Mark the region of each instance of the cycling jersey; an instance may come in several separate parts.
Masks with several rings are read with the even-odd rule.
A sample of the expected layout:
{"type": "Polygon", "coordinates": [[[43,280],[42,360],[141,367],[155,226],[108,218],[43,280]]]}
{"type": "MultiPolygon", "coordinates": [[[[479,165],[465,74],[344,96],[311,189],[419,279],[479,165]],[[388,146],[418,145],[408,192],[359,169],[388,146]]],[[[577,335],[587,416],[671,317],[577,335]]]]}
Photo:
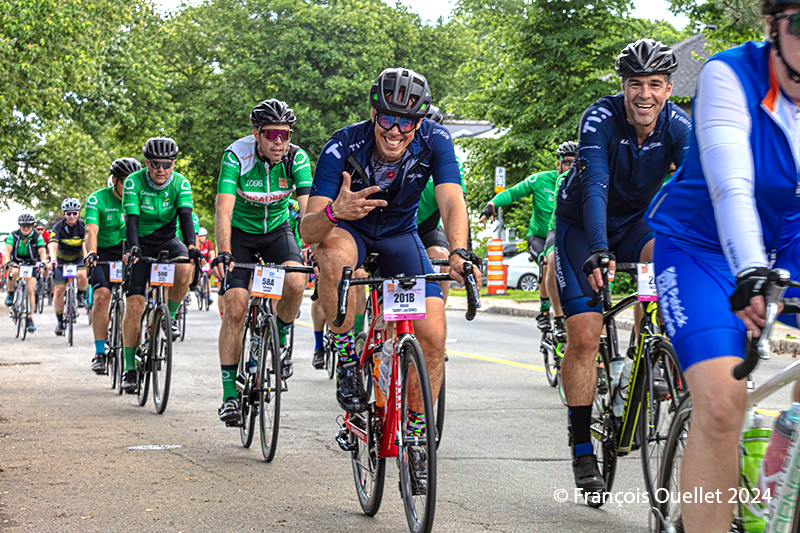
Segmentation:
{"type": "Polygon", "coordinates": [[[97,242],[97,248],[117,248],[125,238],[125,222],[122,210],[122,202],[114,193],[114,187],[107,187],[89,195],[86,201],[85,212],[85,223],[98,225],[97,242]]]}
{"type": "Polygon", "coordinates": [[[46,245],[49,244],[50,238],[50,234],[48,230],[44,229],[41,234],[42,238],[43,238],[46,245]]]}
{"type": "Polygon", "coordinates": [[[210,239],[206,238],[205,242],[200,243],[198,247],[204,257],[206,261],[208,261],[210,252],[214,250],[214,244],[210,239]]]}
{"type": "Polygon", "coordinates": [[[5,240],[6,245],[11,246],[11,256],[5,260],[8,261],[32,260],[38,258],[38,250],[46,246],[42,236],[33,231],[26,237],[22,235],[20,230],[18,229],[10,233],[5,240]]]}
{"type": "Polygon", "coordinates": [[[557,216],[586,231],[590,250],[609,249],[608,237],[622,232],[637,220],[643,217],[648,205],[661,186],[673,161],[678,167],[684,161],[689,142],[691,123],[685,113],[675,104],[667,102],[658,116],[655,128],[643,143],[639,145],[636,130],[627,120],[622,94],[601,98],[584,112],[580,122],[578,155],[560,192],[556,210],[557,216]]]}
{"type": "Polygon", "coordinates": [[[177,210],[184,207],[193,208],[191,185],[187,179],[173,170],[170,180],[163,189],[159,191],[151,188],[147,181],[147,168],[131,173],[124,182],[123,208],[125,216],[132,215],[138,215],[138,233],[140,237],[151,236],[153,241],[166,241],[176,236],[176,228],[177,210]]]}
{"type": "MultiPolygon", "coordinates": [[[[417,215],[417,225],[421,236],[433,233],[434,229],[440,226],[441,222],[438,204],[435,194],[435,187],[433,178],[429,178],[428,182],[421,195],[417,215]]],[[[463,165],[459,157],[455,157],[457,162],[462,182],[462,190],[466,194],[463,165]]]]}
{"type": "MultiPolygon", "coordinates": [[[[558,198],[556,197],[554,201],[552,206],[553,208],[549,219],[547,228],[548,232],[555,231],[556,207],[558,198]]],[[[555,189],[557,192],[557,196],[562,187],[566,177],[570,171],[567,171],[558,176],[555,185],[555,189]]]]}
{"type": "Polygon", "coordinates": [[[50,232],[51,237],[50,242],[54,242],[58,244],[56,257],[66,262],[74,262],[83,258],[83,250],[82,246],[85,240],[85,225],[83,220],[78,219],[75,224],[71,226],[67,223],[66,219],[63,219],[54,226],[50,232]]]}
{"type": "Polygon", "coordinates": [[[298,195],[306,195],[312,183],[310,160],[306,152],[297,146],[290,143],[289,152],[279,164],[273,164],[260,158],[256,149],[257,145],[255,137],[251,135],[236,141],[227,148],[223,156],[218,183],[218,193],[231,194],[236,197],[231,221],[231,225],[248,233],[259,234],[269,233],[288,219],[288,198],[296,189],[298,195]]]}
{"type": "Polygon", "coordinates": [[[552,170],[533,174],[524,180],[496,195],[493,199],[495,207],[503,207],[521,199],[530,196],[532,200],[532,212],[526,237],[546,237],[548,223],[555,206],[558,174],[556,170],[552,170]]]}
{"type": "MultiPolygon", "coordinates": [[[[434,186],[443,183],[462,183],[451,137],[447,130],[429,119],[423,119],[401,162],[399,173],[392,181],[391,185],[367,198],[387,200],[388,206],[376,208],[359,220],[348,221],[349,227],[373,239],[398,235],[416,230],[416,214],[421,195],[432,175],[434,186]]],[[[356,191],[376,185],[371,163],[374,141],[374,124],[370,120],[352,124],[336,132],[323,149],[318,162],[310,196],[320,196],[333,200],[338,196],[342,183],[342,172],[348,172],[351,176],[351,190],[356,191]]]]}
{"type": "MultiPolygon", "coordinates": [[[[192,212],[192,218],[191,216],[194,231],[196,236],[199,232],[200,226],[199,218],[195,212],[192,212]]],[[[180,224],[176,224],[176,236],[179,240],[183,241],[185,240],[181,232],[180,228],[180,224]]]]}

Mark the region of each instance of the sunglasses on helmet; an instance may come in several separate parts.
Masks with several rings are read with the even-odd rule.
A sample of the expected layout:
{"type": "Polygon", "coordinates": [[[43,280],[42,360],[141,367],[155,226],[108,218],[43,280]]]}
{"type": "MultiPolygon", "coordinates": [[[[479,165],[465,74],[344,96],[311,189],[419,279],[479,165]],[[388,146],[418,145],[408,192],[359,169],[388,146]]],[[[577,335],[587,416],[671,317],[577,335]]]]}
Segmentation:
{"type": "Polygon", "coordinates": [[[788,19],[788,33],[793,36],[800,37],[800,11],[789,14],[783,13],[779,13],[774,15],[774,20],[788,19]]]}
{"type": "Polygon", "coordinates": [[[391,130],[396,124],[400,133],[408,133],[414,130],[417,124],[418,120],[399,117],[377,113],[376,118],[378,124],[385,130],[391,130]]]}
{"type": "Polygon", "coordinates": [[[156,170],[160,169],[167,170],[173,166],[174,161],[154,161],[150,160],[148,161],[152,168],[156,170]]]}
{"type": "Polygon", "coordinates": [[[265,129],[260,131],[264,138],[271,142],[276,142],[280,138],[282,142],[288,142],[291,135],[291,129],[265,129]]]}

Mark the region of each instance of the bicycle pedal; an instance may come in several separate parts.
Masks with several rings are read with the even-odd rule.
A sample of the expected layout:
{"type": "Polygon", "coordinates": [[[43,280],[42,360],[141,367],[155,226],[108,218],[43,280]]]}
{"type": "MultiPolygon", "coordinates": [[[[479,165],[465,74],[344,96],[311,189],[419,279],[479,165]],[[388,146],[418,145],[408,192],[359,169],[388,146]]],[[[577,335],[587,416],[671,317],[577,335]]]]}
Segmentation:
{"type": "Polygon", "coordinates": [[[357,451],[358,447],[356,441],[351,441],[350,436],[350,431],[345,427],[341,427],[336,436],[336,441],[342,450],[346,452],[353,452],[357,451]]]}
{"type": "Polygon", "coordinates": [[[225,422],[226,427],[242,427],[243,425],[241,421],[242,420],[231,420],[233,421],[229,421],[225,422]]]}

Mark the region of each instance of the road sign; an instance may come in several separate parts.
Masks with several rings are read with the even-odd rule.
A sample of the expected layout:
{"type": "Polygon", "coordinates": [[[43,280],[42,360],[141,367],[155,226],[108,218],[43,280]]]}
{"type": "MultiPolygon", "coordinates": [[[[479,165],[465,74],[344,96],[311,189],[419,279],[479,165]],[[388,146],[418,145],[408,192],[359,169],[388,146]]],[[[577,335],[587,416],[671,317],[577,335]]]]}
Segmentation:
{"type": "Polygon", "coordinates": [[[506,168],[498,165],[495,169],[495,192],[496,194],[504,191],[506,183],[506,168]]]}

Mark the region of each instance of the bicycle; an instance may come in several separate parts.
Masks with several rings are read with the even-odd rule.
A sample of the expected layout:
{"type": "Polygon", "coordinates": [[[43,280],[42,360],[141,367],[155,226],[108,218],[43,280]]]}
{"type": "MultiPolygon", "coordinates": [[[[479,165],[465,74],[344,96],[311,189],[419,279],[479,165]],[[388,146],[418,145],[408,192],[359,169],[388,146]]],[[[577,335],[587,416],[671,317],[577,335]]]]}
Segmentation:
{"type": "MultiPolygon", "coordinates": [[[[413,372],[419,385],[425,419],[429,428],[437,428],[430,384],[424,355],[414,334],[412,321],[419,313],[399,313],[395,315],[379,313],[382,292],[393,290],[394,302],[390,303],[389,310],[396,311],[398,303],[415,305],[416,295],[421,294],[424,302],[424,282],[451,280],[449,274],[429,274],[414,276],[398,276],[393,279],[377,277],[351,279],[353,269],[345,267],[339,284],[337,312],[333,325],[340,326],[344,321],[347,310],[347,298],[350,287],[354,285],[369,285],[372,308],[376,313],[370,323],[360,356],[361,370],[369,400],[368,409],[364,412],[345,415],[337,440],[340,447],[351,454],[356,491],[363,511],[367,516],[374,516],[379,509],[383,494],[386,457],[397,457],[400,476],[400,489],[408,525],[412,532],[428,532],[432,529],[435,510],[436,488],[436,439],[406,434],[408,406],[408,386],[413,372]],[[374,378],[373,352],[382,349],[383,342],[391,342],[393,347],[390,376],[384,405],[380,405],[374,378]],[[414,489],[408,451],[413,447],[424,450],[427,476],[425,489],[414,489]],[[386,321],[396,321],[390,339],[387,333],[386,321]],[[413,289],[421,284],[422,289],[413,289]]],[[[467,261],[464,266],[468,298],[467,320],[472,320],[480,303],[471,263],[467,261]]]]}
{"type": "Polygon", "coordinates": [[[566,346],[566,343],[560,341],[555,337],[555,333],[552,329],[543,333],[540,345],[540,351],[543,357],[546,377],[549,385],[554,388],[558,388],[559,396],[564,406],[567,406],[566,398],[561,377],[561,367],[566,346]]]}
{"type": "Polygon", "coordinates": [[[93,325],[92,324],[92,312],[94,300],[93,299],[93,286],[89,283],[86,290],[84,294],[84,304],[87,313],[89,326],[93,325]]]}
{"type": "Polygon", "coordinates": [[[124,294],[122,289],[123,265],[121,261],[96,261],[94,266],[90,265],[87,273],[91,279],[92,269],[100,265],[109,265],[109,280],[111,284],[111,297],[108,310],[109,316],[106,344],[106,348],[104,354],[106,366],[106,372],[109,377],[110,388],[117,391],[120,396],[123,392],[121,386],[124,364],[122,326],[122,322],[125,307],[124,294]]]}
{"type": "Polygon", "coordinates": [[[197,300],[198,309],[202,311],[205,306],[205,311],[209,311],[211,296],[209,275],[210,267],[209,263],[206,263],[202,269],[197,287],[195,291],[197,300]]]}
{"type": "Polygon", "coordinates": [[[64,265],[59,265],[55,268],[61,268],[63,277],[66,281],[66,289],[64,295],[63,323],[67,331],[67,335],[69,346],[73,346],[73,341],[74,325],[77,320],[77,272],[78,266],[73,264],[66,264],[64,265]]]}
{"type": "Polygon", "coordinates": [[[13,298],[10,315],[14,323],[15,331],[15,338],[21,338],[22,341],[26,340],[29,317],[31,311],[27,283],[36,276],[34,270],[37,269],[38,262],[26,261],[22,260],[17,267],[19,268],[13,298]]]}
{"type": "MultiPolygon", "coordinates": [[[[287,350],[282,355],[279,340],[277,324],[272,307],[272,300],[281,298],[284,272],[314,273],[311,266],[263,264],[259,256],[256,263],[235,263],[234,268],[254,271],[247,317],[242,332],[242,351],[240,355],[236,382],[241,415],[239,420],[227,425],[239,426],[241,440],[244,447],[249,449],[254,436],[255,417],[259,418],[261,449],[265,462],[272,462],[276,451],[279,429],[281,398],[282,392],[288,392],[288,388],[280,373],[282,356],[291,356],[293,338],[288,338],[287,350]]],[[[219,288],[219,297],[223,296],[227,289],[224,283],[219,288]]],[[[229,261],[222,263],[227,274],[229,261]]]]}
{"type": "MultiPolygon", "coordinates": [[[[171,317],[166,302],[166,288],[173,285],[174,265],[190,263],[190,259],[168,259],[168,250],[162,250],[157,257],[140,257],[139,261],[144,261],[152,264],[151,273],[147,289],[146,303],[141,320],[141,340],[135,356],[137,377],[137,385],[136,392],[138,404],[142,406],[146,405],[151,373],[152,374],[153,398],[155,409],[158,414],[163,414],[167,406],[170,390],[172,366],[172,336],[171,317]]],[[[127,288],[127,282],[130,278],[134,263],[133,258],[138,252],[138,247],[133,247],[129,252],[131,258],[125,268],[123,278],[123,288],[127,288]]],[[[192,285],[197,282],[197,270],[192,281],[192,285]]]]}
{"type": "Polygon", "coordinates": [[[181,342],[183,342],[185,338],[186,327],[187,311],[188,306],[191,302],[191,298],[188,292],[177,311],[175,319],[178,325],[179,337],[178,337],[181,342]]]}
{"type": "MultiPolygon", "coordinates": [[[[743,511],[746,506],[763,517],[767,523],[765,531],[771,533],[800,531],[800,448],[800,432],[795,428],[782,470],[778,476],[774,494],[768,494],[763,485],[753,486],[754,480],[748,480],[740,469],[739,475],[740,485],[738,489],[728,489],[737,492],[731,531],[744,533],[743,511]],[[761,498],[771,496],[768,506],[761,498]]],[[[745,360],[733,369],[733,377],[738,380],[748,379],[748,391],[745,420],[750,421],[757,405],[768,397],[800,378],[800,361],[796,361],[769,378],[759,386],[755,388],[750,376],[764,357],[770,352],[769,339],[772,328],[777,318],[780,302],[786,304],[783,314],[800,314],[800,299],[783,299],[786,289],[800,287],[800,282],[792,281],[788,271],[781,269],[771,270],[768,280],[770,284],[765,297],[767,312],[767,320],[760,337],[747,339],[745,360]]],[[[659,500],[666,500],[659,503],[654,513],[659,521],[660,531],[668,533],[683,532],[683,527],[680,500],[673,495],[679,491],[679,475],[683,451],[690,427],[692,407],[692,396],[688,395],[683,399],[671,425],[667,439],[659,483],[659,500]]],[[[740,466],[747,452],[743,444],[743,433],[751,426],[747,422],[743,426],[740,438],[740,466]]]]}
{"type": "Polygon", "coordinates": [[[42,314],[44,309],[45,289],[45,278],[42,269],[37,269],[35,278],[36,278],[34,305],[33,311],[42,314]]]}
{"type": "MultiPolygon", "coordinates": [[[[672,346],[666,338],[658,318],[658,306],[651,264],[638,263],[616,263],[616,272],[624,272],[646,278],[639,286],[640,290],[613,306],[608,282],[589,303],[589,307],[603,304],[603,321],[607,334],[601,336],[597,364],[597,385],[590,429],[591,439],[601,473],[605,481],[605,493],[585,493],[586,503],[592,507],[602,507],[613,485],[618,457],[623,457],[640,448],[645,486],[649,499],[655,493],[656,477],[670,422],[687,391],[685,381],[672,346]],[[644,308],[644,315],[641,321],[638,342],[632,343],[627,355],[632,361],[628,365],[619,352],[615,317],[641,300],[644,308]],[[654,385],[663,380],[659,394],[654,394],[654,385]],[[625,380],[626,368],[630,368],[629,380],[625,380]]],[[[608,280],[608,259],[600,265],[604,278],[608,280]]],[[[634,331],[631,339],[636,340],[634,331]]]]}
{"type": "Polygon", "coordinates": [[[54,273],[53,269],[50,269],[47,275],[46,279],[45,288],[45,292],[47,299],[47,306],[53,306],[54,288],[54,273]]]}

